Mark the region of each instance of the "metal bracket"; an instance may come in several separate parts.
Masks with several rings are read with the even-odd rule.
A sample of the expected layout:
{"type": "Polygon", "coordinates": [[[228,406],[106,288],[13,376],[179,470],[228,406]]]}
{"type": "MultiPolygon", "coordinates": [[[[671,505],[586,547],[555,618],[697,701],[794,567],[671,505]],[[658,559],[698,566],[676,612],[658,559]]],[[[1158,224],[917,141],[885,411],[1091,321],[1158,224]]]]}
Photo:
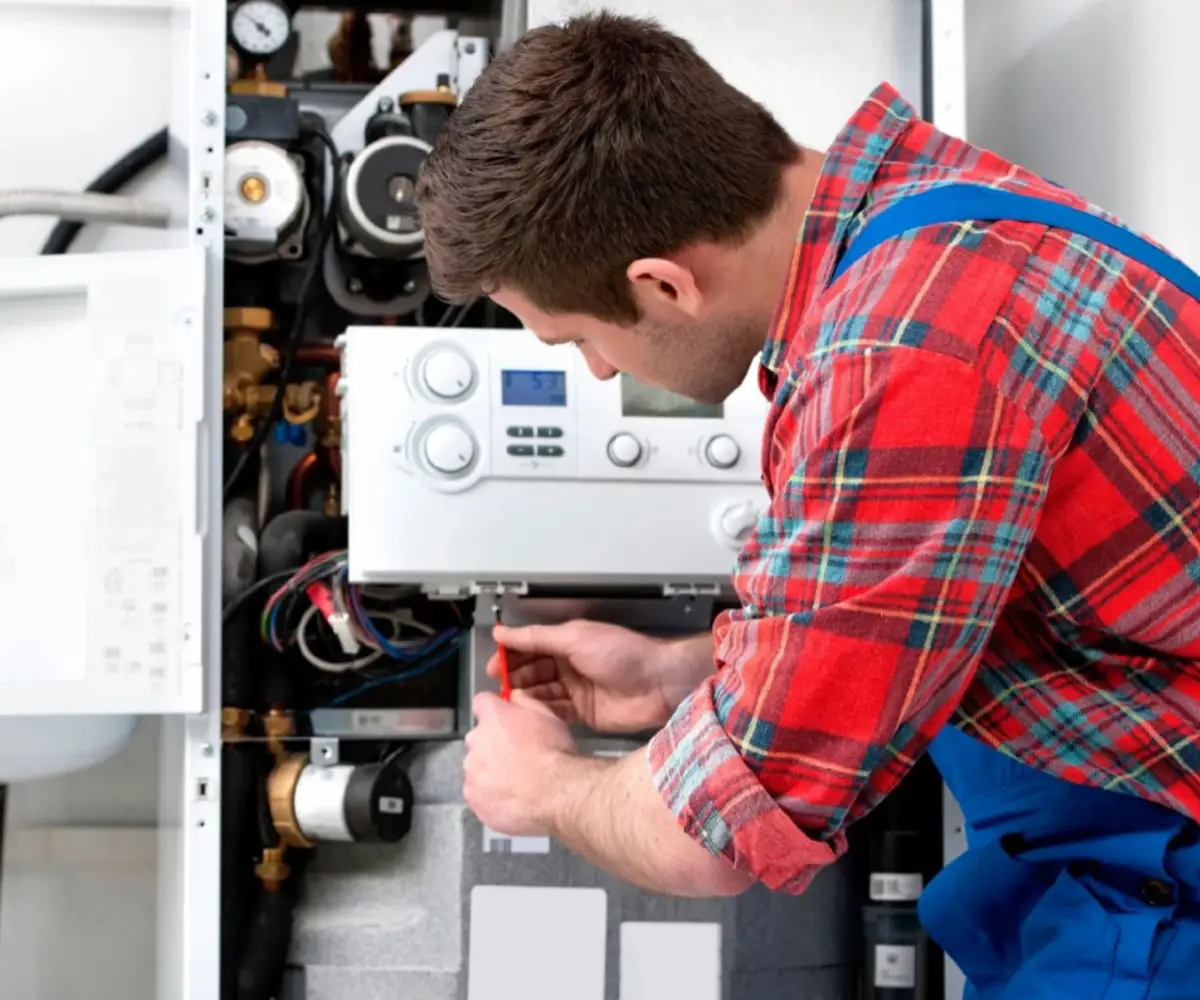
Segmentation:
{"type": "Polygon", "coordinates": [[[718,597],[721,593],[721,586],[716,584],[667,583],[663,585],[663,595],[668,598],[681,596],[688,597],[718,597]]]}
{"type": "Polygon", "coordinates": [[[310,759],[314,767],[330,767],[338,764],[340,759],[339,742],[336,738],[319,737],[310,740],[310,759]]]}

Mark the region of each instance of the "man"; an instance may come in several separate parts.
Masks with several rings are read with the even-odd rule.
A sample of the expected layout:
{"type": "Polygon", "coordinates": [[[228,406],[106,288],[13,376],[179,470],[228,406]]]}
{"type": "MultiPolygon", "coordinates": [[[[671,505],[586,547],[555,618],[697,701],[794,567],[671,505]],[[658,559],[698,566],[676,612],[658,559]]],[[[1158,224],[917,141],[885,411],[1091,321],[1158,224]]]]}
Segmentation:
{"type": "Polygon", "coordinates": [[[647,22],[599,15],[533,31],[492,63],[458,110],[424,171],[419,192],[435,289],[452,300],[488,294],[545,342],[576,346],[599,379],[621,372],[705,402],[722,400],[756,360],[771,407],[762,459],[772,506],[740,556],[735,581],[743,607],[718,619],[711,636],[665,643],[592,622],[495,631],[514,663],[514,702],[480,695],[464,770],[466,800],[486,824],[513,834],[549,833],[596,864],[651,891],[703,895],[737,894],[755,881],[796,893],[845,849],[844,830],[883,798],[928,748],[966,812],[971,848],[925,891],[924,923],[984,997],[1200,997],[1200,845],[1200,587],[1200,304],[1181,287],[1200,280],[1068,192],[1001,158],[936,131],[886,84],[869,96],[824,155],[796,147],[766,111],[723,81],[685,42],[647,22]],[[615,762],[578,755],[566,721],[610,731],[659,730],[646,752],[615,762]],[[1034,218],[936,212],[942,193],[978,207],[980,189],[1034,218]],[[1074,230],[1089,219],[1117,231],[1108,243],[1074,230]],[[1075,222],[1038,221],[1048,211],[1075,222]]]}

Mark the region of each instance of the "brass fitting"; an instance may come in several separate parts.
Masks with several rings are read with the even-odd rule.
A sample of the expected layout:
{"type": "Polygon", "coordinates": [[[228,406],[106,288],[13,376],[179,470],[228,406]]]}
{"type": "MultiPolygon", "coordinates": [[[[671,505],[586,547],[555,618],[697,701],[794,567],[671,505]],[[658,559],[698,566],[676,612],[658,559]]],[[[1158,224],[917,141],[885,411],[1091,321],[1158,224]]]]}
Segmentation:
{"type": "Polygon", "coordinates": [[[249,710],[228,707],[224,707],[221,714],[222,722],[222,740],[229,742],[237,741],[243,737],[251,716],[249,710]]]}
{"type": "Polygon", "coordinates": [[[302,834],[294,809],[294,795],[301,773],[311,763],[307,754],[293,754],[284,756],[268,776],[267,783],[268,804],[273,824],[284,845],[300,848],[309,848],[316,846],[302,834]]]}
{"type": "Polygon", "coordinates": [[[316,419],[321,411],[322,405],[322,389],[316,382],[310,381],[288,385],[284,390],[283,416],[287,422],[298,425],[308,423],[316,419]]]}
{"type": "Polygon", "coordinates": [[[265,890],[270,891],[278,891],[282,884],[290,876],[290,869],[285,861],[286,846],[281,845],[280,847],[264,849],[261,861],[255,865],[255,874],[261,881],[265,890]]]}
{"type": "Polygon", "coordinates": [[[228,91],[231,95],[253,95],[265,97],[284,98],[288,97],[288,89],[285,83],[267,80],[265,76],[265,67],[258,65],[254,69],[255,77],[239,79],[229,84],[228,91]]]}
{"type": "Polygon", "coordinates": [[[282,740],[294,734],[295,730],[294,719],[287,713],[282,710],[272,706],[263,718],[263,729],[266,736],[268,747],[278,761],[282,761],[287,755],[282,740]]]}
{"type": "MultiPolygon", "coordinates": [[[[261,389],[262,380],[279,365],[279,354],[275,348],[263,342],[263,336],[272,330],[274,323],[273,315],[269,310],[257,308],[229,308],[224,311],[224,323],[225,327],[223,401],[225,410],[250,409],[262,399],[252,390],[261,389]]],[[[265,402],[268,410],[273,400],[273,389],[265,402]]]]}

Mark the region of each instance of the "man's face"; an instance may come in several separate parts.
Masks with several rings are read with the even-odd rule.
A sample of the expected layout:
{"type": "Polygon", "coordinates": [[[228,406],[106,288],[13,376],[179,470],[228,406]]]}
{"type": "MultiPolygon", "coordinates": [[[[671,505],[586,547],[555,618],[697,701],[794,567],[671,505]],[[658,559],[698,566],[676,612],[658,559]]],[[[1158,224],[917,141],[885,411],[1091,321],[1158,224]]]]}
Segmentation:
{"type": "Polygon", "coordinates": [[[513,314],[544,343],[551,344],[573,344],[580,351],[594,376],[604,381],[624,372],[646,385],[662,388],[702,403],[720,403],[742,383],[754,353],[753,344],[762,345],[764,334],[761,324],[752,323],[748,317],[727,317],[722,319],[682,318],[668,322],[646,316],[633,326],[614,325],[585,315],[544,313],[516,291],[499,290],[491,296],[496,303],[513,314]]]}

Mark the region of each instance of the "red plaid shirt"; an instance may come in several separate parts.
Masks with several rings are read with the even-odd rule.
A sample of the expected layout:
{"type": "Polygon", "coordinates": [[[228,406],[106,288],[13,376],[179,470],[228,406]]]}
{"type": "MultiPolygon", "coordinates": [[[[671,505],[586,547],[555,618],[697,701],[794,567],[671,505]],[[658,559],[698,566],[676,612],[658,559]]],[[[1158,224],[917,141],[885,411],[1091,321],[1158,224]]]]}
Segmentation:
{"type": "Polygon", "coordinates": [[[943,183],[967,181],[1030,193],[1110,216],[1000,157],[938,132],[885,84],[866,101],[829,149],[763,360],[763,385],[772,403],[764,444],[764,474],[773,504],[739,558],[735,581],[743,606],[715,624],[717,671],[680,709],[648,748],[656,785],[689,834],[774,888],[798,892],[845,848],[844,829],[888,795],[947,721],[983,742],[1066,780],[1128,792],[1200,819],[1200,304],[1140,265],[1080,236],[1027,222],[960,223],[922,228],[877,247],[828,288],[839,254],[866,221],[899,198],[943,183]]]}

